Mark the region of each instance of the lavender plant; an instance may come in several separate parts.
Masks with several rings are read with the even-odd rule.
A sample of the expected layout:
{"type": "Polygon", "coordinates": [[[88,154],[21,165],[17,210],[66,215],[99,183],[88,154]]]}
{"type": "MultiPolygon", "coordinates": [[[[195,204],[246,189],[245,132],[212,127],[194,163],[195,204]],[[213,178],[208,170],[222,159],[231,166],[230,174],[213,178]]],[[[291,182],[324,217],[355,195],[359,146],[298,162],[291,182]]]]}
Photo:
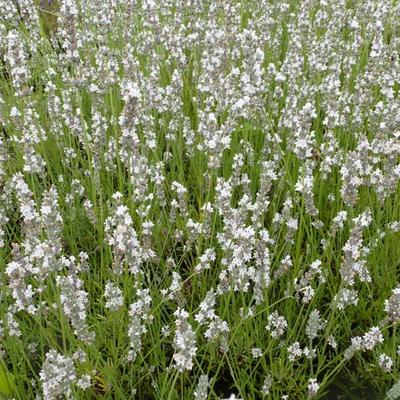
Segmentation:
{"type": "Polygon", "coordinates": [[[352,398],[400,399],[400,191],[400,2],[396,0],[303,0],[159,0],[0,0],[0,397],[19,399],[305,399],[352,398]]]}

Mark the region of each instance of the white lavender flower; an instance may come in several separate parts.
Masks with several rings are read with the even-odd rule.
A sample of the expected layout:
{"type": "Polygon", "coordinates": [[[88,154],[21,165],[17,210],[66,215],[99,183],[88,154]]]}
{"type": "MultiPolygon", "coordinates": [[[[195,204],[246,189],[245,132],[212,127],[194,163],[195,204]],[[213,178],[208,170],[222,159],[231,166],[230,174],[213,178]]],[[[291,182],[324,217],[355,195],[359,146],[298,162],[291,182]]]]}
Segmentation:
{"type": "Polygon", "coordinates": [[[371,280],[362,251],[363,237],[362,239],[363,232],[370,224],[372,221],[372,215],[370,210],[367,210],[352,220],[354,225],[352,229],[348,240],[343,248],[344,254],[344,260],[340,270],[343,281],[350,286],[354,285],[354,280],[357,275],[362,282],[370,282],[371,280]]]}
{"type": "Polygon", "coordinates": [[[316,350],[315,348],[307,347],[308,346],[304,347],[303,351],[302,351],[304,356],[308,359],[314,359],[317,355],[316,350]]]}
{"type": "Polygon", "coordinates": [[[334,336],[333,335],[329,335],[327,339],[328,341],[329,346],[334,350],[338,349],[337,348],[337,342],[334,336]]]}
{"type": "Polygon", "coordinates": [[[198,312],[195,316],[195,320],[201,325],[206,324],[208,320],[211,320],[215,318],[215,313],[214,309],[216,301],[216,298],[215,293],[213,289],[210,289],[207,293],[205,299],[200,303],[198,312]]]}
{"type": "Polygon", "coordinates": [[[73,353],[72,358],[76,361],[82,363],[86,362],[87,358],[87,356],[84,350],[80,348],[81,349],[79,349],[73,353]]]}
{"type": "Polygon", "coordinates": [[[400,321],[400,286],[399,286],[394,289],[393,288],[392,294],[384,303],[384,309],[388,316],[389,321],[396,323],[400,321]]]}
{"type": "Polygon", "coordinates": [[[362,336],[358,336],[351,338],[351,343],[350,347],[346,349],[344,355],[346,359],[352,358],[354,354],[358,351],[373,350],[379,344],[383,343],[384,339],[379,327],[373,327],[362,336]]]}
{"type": "Polygon", "coordinates": [[[293,265],[293,263],[290,257],[290,255],[287,255],[281,260],[279,268],[276,271],[274,275],[274,278],[277,279],[281,276],[283,275],[290,270],[293,265]]]}
{"type": "Polygon", "coordinates": [[[87,318],[87,310],[89,306],[88,294],[83,288],[83,282],[76,274],[71,274],[63,277],[58,276],[56,280],[61,291],[60,298],[64,313],[70,321],[71,324],[74,330],[75,335],[81,340],[90,343],[94,340],[95,334],[90,331],[86,320],[87,318]]]}
{"type": "Polygon", "coordinates": [[[266,327],[266,328],[270,333],[272,338],[278,338],[282,336],[287,328],[288,324],[284,317],[279,315],[280,314],[276,311],[275,311],[268,316],[268,323],[266,327]]]}
{"type": "Polygon", "coordinates": [[[74,364],[72,358],[59,354],[56,350],[52,349],[46,354],[46,358],[42,366],[39,376],[42,383],[44,400],[55,400],[64,394],[66,396],[71,395],[71,385],[76,382],[77,377],[74,364]]]}
{"type": "Polygon", "coordinates": [[[305,332],[307,336],[310,340],[311,341],[317,337],[318,336],[318,332],[324,329],[326,323],[321,319],[319,310],[313,310],[310,314],[307,323],[305,332]]]}
{"type": "Polygon", "coordinates": [[[8,32],[7,38],[7,55],[6,53],[5,61],[9,64],[11,73],[12,80],[17,96],[23,96],[25,92],[30,92],[30,87],[27,85],[30,78],[30,70],[27,63],[28,57],[27,51],[24,47],[24,41],[20,33],[15,29],[13,29],[8,32]]]}
{"type": "Polygon", "coordinates": [[[134,228],[132,219],[126,206],[121,204],[122,195],[118,192],[113,195],[113,197],[116,203],[111,215],[105,220],[105,231],[108,242],[113,248],[114,260],[113,268],[114,272],[118,274],[122,273],[124,263],[126,262],[127,265],[132,274],[137,275],[140,271],[141,264],[143,259],[143,253],[134,228]]]}
{"type": "Polygon", "coordinates": [[[320,386],[316,379],[315,378],[311,378],[307,387],[309,397],[311,398],[316,396],[320,388],[320,386]]]}
{"type": "Polygon", "coordinates": [[[338,230],[344,229],[343,228],[345,221],[346,223],[347,217],[347,212],[343,210],[344,211],[339,211],[337,215],[333,218],[331,228],[331,232],[334,233],[338,230]]]}
{"type": "Polygon", "coordinates": [[[386,354],[380,354],[378,360],[378,365],[382,368],[384,372],[389,372],[392,370],[393,364],[393,359],[389,356],[386,354]]]}
{"type": "MultiPolygon", "coordinates": [[[[9,219],[6,214],[5,210],[1,207],[0,208],[0,249],[4,247],[5,241],[4,243],[5,235],[5,226],[9,219]]],[[[0,140],[0,150],[1,148],[1,138],[0,140]]],[[[1,174],[0,177],[1,179],[1,174]]]]}
{"type": "Polygon", "coordinates": [[[262,357],[263,352],[262,351],[260,348],[255,347],[251,349],[252,356],[254,359],[258,359],[258,358],[262,357]]]}
{"type": "Polygon", "coordinates": [[[18,322],[15,317],[15,314],[9,309],[9,310],[6,314],[6,319],[8,334],[10,336],[21,337],[22,335],[19,323],[18,322]]]}
{"type": "Polygon", "coordinates": [[[83,390],[85,390],[91,387],[92,383],[92,379],[90,375],[88,374],[84,374],[77,380],[76,385],[78,387],[83,390]]]}
{"type": "Polygon", "coordinates": [[[195,268],[195,273],[200,273],[205,270],[210,269],[212,264],[215,260],[216,258],[216,254],[214,248],[210,248],[205,250],[203,254],[199,257],[199,261],[195,268]]]}
{"type": "Polygon", "coordinates": [[[261,393],[264,397],[269,395],[272,385],[272,378],[270,374],[267,374],[265,378],[261,389],[261,393]]]}
{"type": "Polygon", "coordinates": [[[298,342],[294,342],[292,345],[288,346],[287,350],[289,355],[288,357],[290,362],[291,360],[292,362],[299,358],[303,355],[303,351],[300,346],[300,343],[298,342]]]}
{"type": "Polygon", "coordinates": [[[128,335],[130,343],[130,349],[127,356],[128,361],[134,361],[142,348],[142,335],[147,332],[147,324],[151,322],[153,318],[150,308],[152,300],[149,289],[138,289],[136,293],[137,299],[135,302],[131,304],[129,311],[130,320],[129,324],[128,335]]]}
{"type": "Polygon", "coordinates": [[[176,327],[174,341],[174,347],[175,351],[173,357],[174,362],[175,360],[175,367],[178,371],[183,372],[186,370],[191,370],[193,366],[193,358],[195,355],[197,350],[196,341],[196,336],[194,331],[192,327],[188,321],[189,313],[184,310],[179,308],[174,314],[176,327]]]}
{"type": "Polygon", "coordinates": [[[228,345],[228,336],[230,329],[227,322],[223,320],[218,316],[216,316],[211,320],[209,321],[207,330],[204,333],[205,338],[210,342],[215,342],[219,343],[221,353],[222,352],[226,352],[229,350],[228,345]]]}
{"type": "Polygon", "coordinates": [[[110,281],[108,281],[105,286],[104,298],[105,297],[106,298],[106,302],[105,307],[110,310],[112,311],[116,311],[120,309],[122,307],[123,303],[123,294],[120,288],[110,281]]]}
{"type": "Polygon", "coordinates": [[[208,387],[210,386],[210,382],[208,376],[209,375],[201,375],[198,382],[196,389],[194,393],[194,396],[196,400],[207,400],[208,396],[208,387]]]}
{"type": "Polygon", "coordinates": [[[222,351],[228,351],[228,335],[230,330],[228,325],[226,321],[224,321],[216,314],[214,309],[216,301],[214,289],[210,289],[207,293],[205,299],[200,303],[198,312],[195,316],[195,320],[201,325],[208,326],[204,334],[204,335],[209,342],[218,342],[222,351]]]}
{"type": "MultiPolygon", "coordinates": [[[[315,206],[314,201],[313,187],[314,183],[313,170],[312,163],[306,162],[303,166],[303,170],[299,177],[295,186],[295,190],[301,193],[303,197],[306,211],[309,214],[315,218],[318,214],[318,210],[315,206]]],[[[297,144],[300,142],[298,140],[297,144]]]]}
{"type": "Polygon", "coordinates": [[[167,289],[162,289],[161,292],[164,297],[169,300],[178,301],[179,299],[180,293],[182,286],[182,279],[180,275],[175,271],[173,271],[172,274],[172,281],[170,287],[167,289]]]}
{"type": "Polygon", "coordinates": [[[386,400],[396,400],[400,398],[400,381],[398,381],[387,391],[386,396],[386,400]]]}
{"type": "Polygon", "coordinates": [[[356,290],[351,288],[346,288],[344,287],[339,289],[333,300],[333,303],[336,308],[340,310],[344,310],[347,306],[351,305],[355,305],[356,306],[358,302],[358,294],[356,290]]]}
{"type": "Polygon", "coordinates": [[[318,277],[321,283],[325,282],[325,277],[323,271],[321,267],[322,263],[321,260],[316,260],[310,264],[309,269],[304,272],[303,275],[295,279],[296,296],[301,299],[304,304],[308,304],[312,299],[315,293],[315,290],[311,284],[316,277],[318,277]]]}

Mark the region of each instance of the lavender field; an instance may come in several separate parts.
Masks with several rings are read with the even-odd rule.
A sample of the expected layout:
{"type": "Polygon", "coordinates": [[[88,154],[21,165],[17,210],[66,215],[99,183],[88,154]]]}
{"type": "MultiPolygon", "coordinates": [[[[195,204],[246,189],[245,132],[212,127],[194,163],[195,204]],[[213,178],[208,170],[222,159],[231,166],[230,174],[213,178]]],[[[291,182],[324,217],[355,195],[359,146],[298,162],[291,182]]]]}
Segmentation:
{"type": "Polygon", "coordinates": [[[41,399],[232,400],[391,400],[400,399],[400,171],[400,0],[87,0],[0,0],[0,399],[37,400],[41,399]]]}

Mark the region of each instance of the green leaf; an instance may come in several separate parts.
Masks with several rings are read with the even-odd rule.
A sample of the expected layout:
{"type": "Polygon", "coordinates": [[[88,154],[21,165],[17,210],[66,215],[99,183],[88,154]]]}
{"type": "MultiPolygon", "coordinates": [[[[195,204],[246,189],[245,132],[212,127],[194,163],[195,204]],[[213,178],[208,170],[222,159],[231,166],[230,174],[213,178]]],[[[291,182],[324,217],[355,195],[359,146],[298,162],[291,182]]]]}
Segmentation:
{"type": "Polygon", "coordinates": [[[3,396],[11,396],[15,390],[15,388],[14,375],[9,372],[4,364],[4,362],[0,362],[0,394],[3,396]]]}

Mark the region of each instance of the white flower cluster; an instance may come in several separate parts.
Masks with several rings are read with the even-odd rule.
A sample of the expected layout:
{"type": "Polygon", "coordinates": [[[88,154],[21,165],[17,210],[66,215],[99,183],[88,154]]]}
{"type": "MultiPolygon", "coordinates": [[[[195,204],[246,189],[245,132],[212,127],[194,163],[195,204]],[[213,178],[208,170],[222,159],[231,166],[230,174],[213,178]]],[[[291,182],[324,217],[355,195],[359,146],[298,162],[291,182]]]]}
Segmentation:
{"type": "Polygon", "coordinates": [[[344,254],[344,259],[340,270],[343,281],[353,287],[355,278],[357,275],[362,282],[370,282],[371,278],[366,265],[365,256],[365,250],[363,247],[363,237],[362,239],[363,232],[372,222],[371,210],[368,210],[352,220],[354,225],[352,229],[348,240],[343,248],[344,254]]]}
{"type": "Polygon", "coordinates": [[[184,310],[179,308],[174,312],[176,329],[175,331],[174,344],[175,352],[172,359],[175,361],[175,367],[178,371],[183,372],[186,370],[191,370],[193,366],[193,358],[197,352],[196,339],[196,335],[188,320],[190,314],[184,310]]]}
{"type": "Polygon", "coordinates": [[[310,397],[311,398],[316,396],[320,388],[320,386],[316,379],[315,378],[311,378],[309,381],[308,388],[307,386],[309,398],[310,397]]]}
{"type": "Polygon", "coordinates": [[[275,339],[281,337],[285,332],[288,326],[287,320],[276,311],[275,311],[268,316],[268,323],[266,327],[267,331],[269,331],[271,335],[271,337],[275,339]]]}
{"type": "Polygon", "coordinates": [[[221,351],[228,351],[228,335],[230,330],[227,322],[222,320],[215,312],[216,294],[212,288],[206,295],[205,299],[200,303],[198,312],[195,316],[195,320],[201,325],[207,326],[207,329],[204,333],[205,338],[210,342],[215,342],[219,343],[221,351]]]}
{"type": "Polygon", "coordinates": [[[306,335],[309,339],[311,341],[315,339],[318,335],[318,331],[324,330],[326,323],[320,316],[320,314],[319,310],[313,310],[310,314],[307,323],[305,331],[306,335]]]}
{"type": "Polygon", "coordinates": [[[392,358],[386,354],[381,354],[378,359],[378,364],[382,369],[385,372],[391,372],[392,368],[394,363],[392,358]]]}
{"type": "Polygon", "coordinates": [[[297,342],[297,341],[287,347],[288,357],[289,361],[293,362],[297,360],[299,358],[303,356],[307,358],[307,359],[311,359],[315,358],[317,354],[315,349],[307,347],[307,346],[302,349],[299,342],[297,342]]]}
{"type": "Polygon", "coordinates": [[[384,305],[384,310],[387,314],[387,316],[390,322],[397,323],[400,321],[400,286],[399,286],[394,289],[393,288],[392,294],[389,298],[385,300],[384,305]]]}
{"type": "Polygon", "coordinates": [[[104,297],[106,298],[106,302],[105,307],[111,311],[116,311],[120,309],[123,305],[123,294],[120,288],[113,283],[114,282],[108,281],[105,286],[104,297]]]}
{"type": "Polygon", "coordinates": [[[79,375],[77,371],[77,365],[86,361],[86,355],[81,349],[74,353],[72,357],[65,356],[61,354],[54,349],[50,349],[46,354],[46,358],[43,363],[39,376],[42,386],[44,400],[56,400],[60,398],[75,399],[73,389],[74,385],[82,390],[85,390],[91,387],[92,381],[90,374],[79,375]]]}
{"type": "Polygon", "coordinates": [[[71,324],[74,330],[75,335],[81,340],[90,343],[94,341],[95,333],[90,331],[87,322],[87,312],[89,305],[88,293],[83,288],[84,282],[75,274],[73,273],[66,276],[57,276],[56,280],[61,292],[60,295],[60,299],[64,313],[70,321],[71,324]]]}
{"type": "Polygon", "coordinates": [[[141,247],[134,228],[132,219],[126,206],[121,204],[122,194],[118,193],[113,194],[113,198],[116,203],[113,214],[106,219],[105,224],[105,232],[108,239],[108,244],[112,246],[114,256],[113,271],[118,274],[122,274],[124,263],[126,263],[129,270],[135,275],[140,272],[143,256],[141,247]]]}
{"type": "Polygon", "coordinates": [[[77,375],[73,359],[58,353],[56,350],[52,349],[46,354],[46,357],[39,375],[42,383],[44,400],[55,400],[63,395],[67,398],[72,398],[72,384],[77,380],[77,375]]]}
{"type": "Polygon", "coordinates": [[[400,396],[400,381],[398,381],[387,391],[386,395],[386,399],[389,400],[397,400],[400,396]]]}
{"type": "Polygon", "coordinates": [[[166,299],[171,300],[178,301],[179,299],[182,286],[182,279],[180,275],[176,271],[172,271],[172,281],[170,287],[167,289],[163,289],[162,288],[161,293],[166,299]]]}
{"type": "Polygon", "coordinates": [[[152,321],[153,317],[150,309],[152,300],[149,289],[138,289],[136,293],[137,299],[134,303],[131,304],[129,311],[130,322],[129,323],[128,335],[130,343],[130,349],[128,353],[128,361],[134,361],[142,348],[142,335],[147,332],[146,324],[152,321]]]}
{"type": "Polygon", "coordinates": [[[352,338],[350,347],[345,350],[344,357],[348,359],[352,358],[355,353],[359,351],[363,351],[372,350],[378,345],[384,342],[384,338],[379,327],[373,327],[362,336],[357,336],[352,338]]]}
{"type": "Polygon", "coordinates": [[[194,393],[194,396],[196,400],[207,400],[208,396],[208,387],[210,386],[210,382],[208,376],[209,375],[201,375],[198,382],[196,389],[194,393]]]}
{"type": "Polygon", "coordinates": [[[317,260],[310,264],[309,269],[303,273],[303,275],[295,279],[295,283],[296,293],[297,297],[301,299],[304,304],[310,303],[315,294],[315,290],[312,283],[317,276],[321,284],[325,282],[325,277],[322,268],[321,269],[322,264],[321,260],[317,260]]]}
{"type": "Polygon", "coordinates": [[[358,302],[358,293],[355,289],[343,287],[338,290],[338,291],[333,300],[334,307],[335,307],[340,310],[344,310],[347,306],[351,305],[355,305],[356,306],[358,302]]]}

